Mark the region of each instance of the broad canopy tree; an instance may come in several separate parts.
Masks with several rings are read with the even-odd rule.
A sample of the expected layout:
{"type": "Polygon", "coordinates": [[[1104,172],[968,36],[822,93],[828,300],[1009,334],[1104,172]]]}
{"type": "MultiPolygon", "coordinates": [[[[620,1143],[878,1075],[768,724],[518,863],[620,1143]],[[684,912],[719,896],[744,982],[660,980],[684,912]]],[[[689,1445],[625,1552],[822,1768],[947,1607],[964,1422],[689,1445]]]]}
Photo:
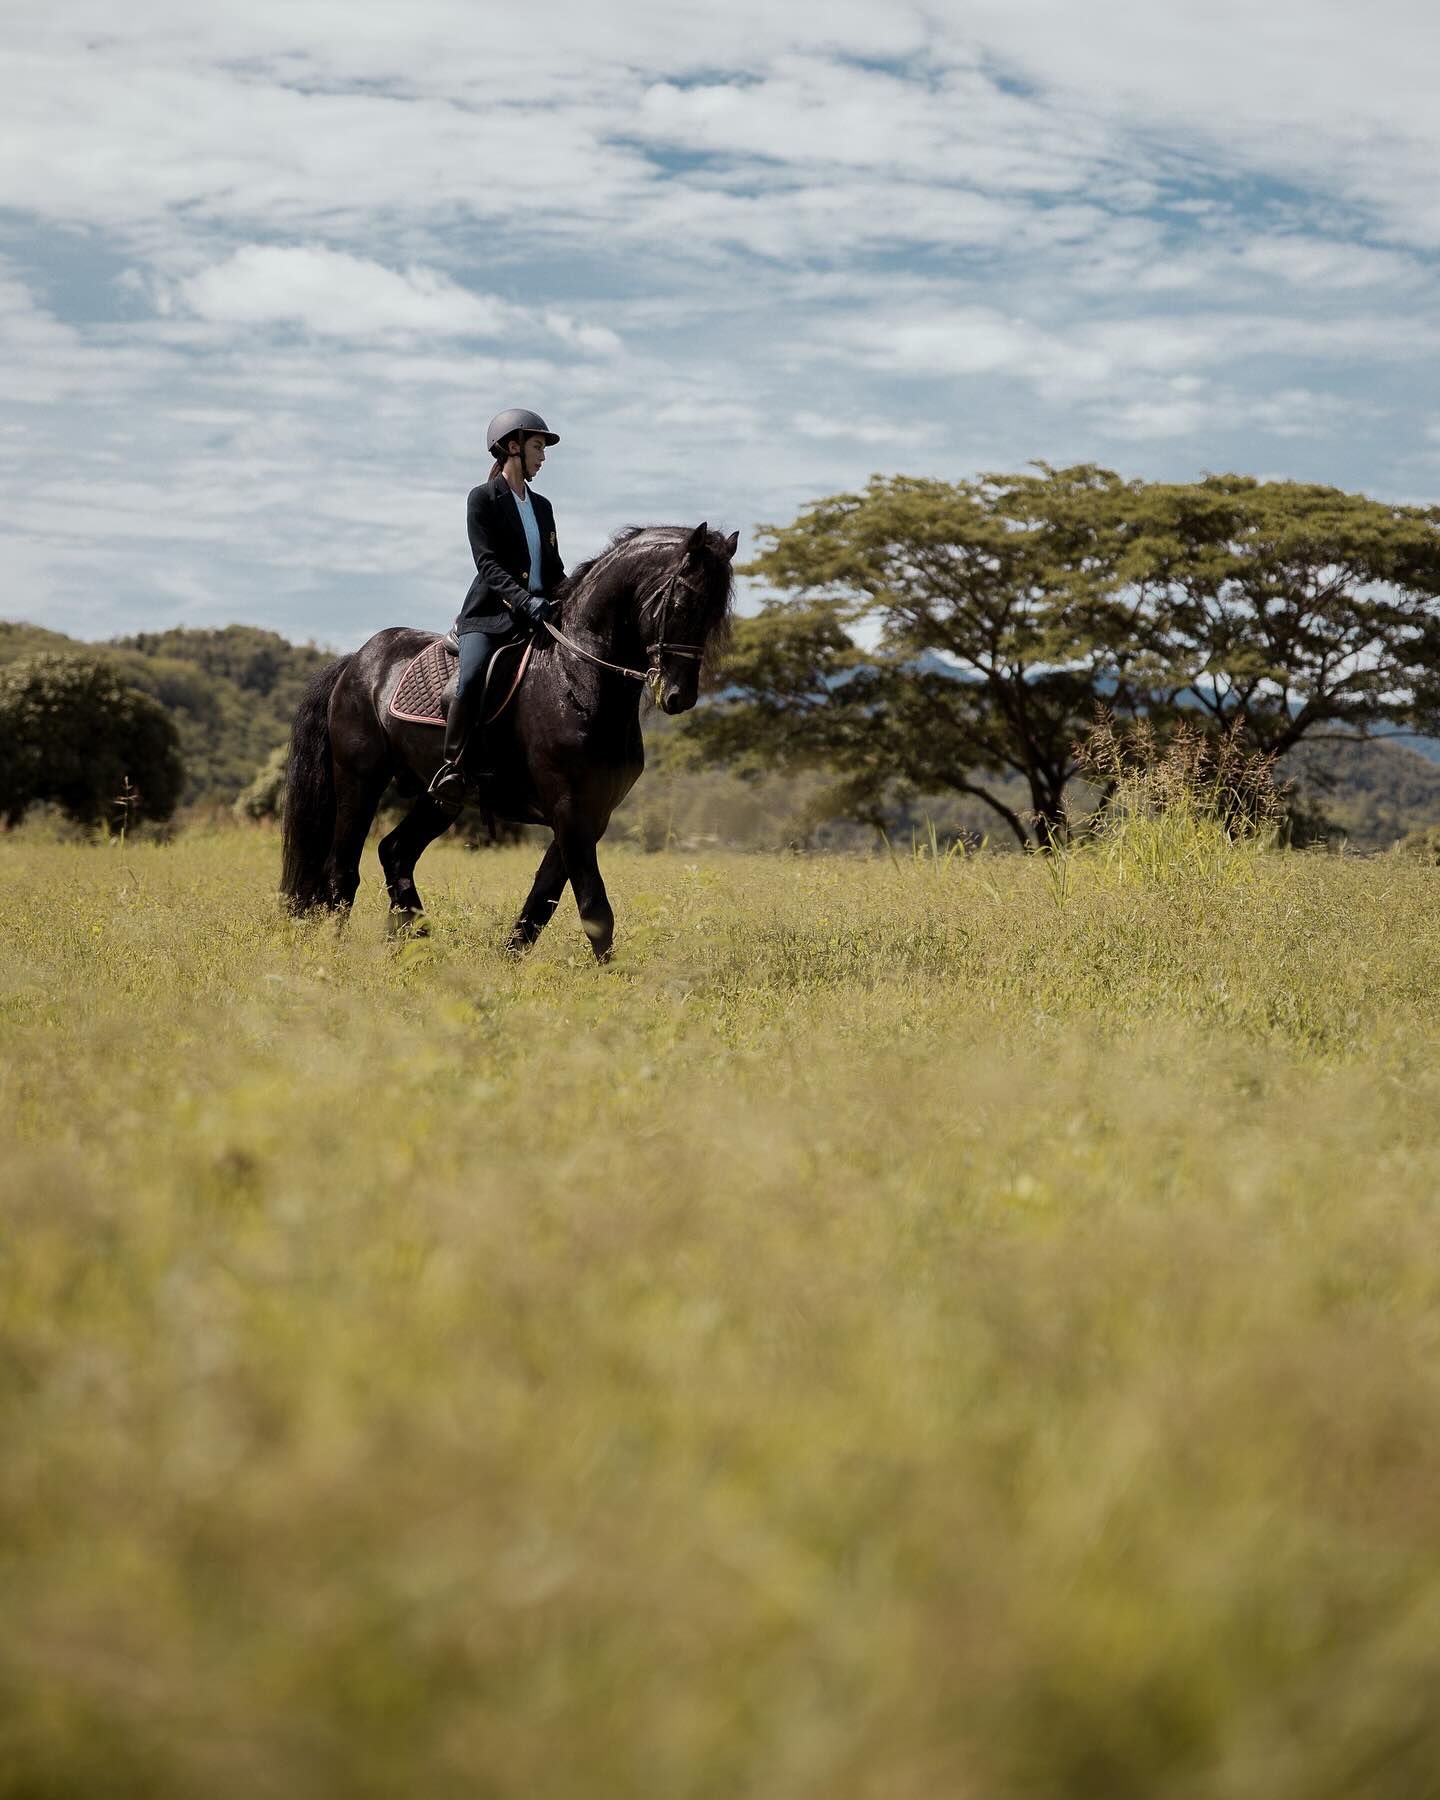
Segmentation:
{"type": "Polygon", "coordinates": [[[117,801],[125,794],[127,814],[152,820],[168,819],[180,797],[184,776],[176,728],[160,703],[126,683],[105,661],[48,652],[17,661],[0,670],[0,820],[16,825],[32,803],[50,801],[79,824],[94,825],[115,819],[117,801]]]}
{"type": "Polygon", "coordinates": [[[959,482],[874,477],[864,492],[819,500],[788,526],[764,528],[761,553],[747,570],[780,590],[754,619],[740,621],[717,699],[689,724],[705,756],[744,767],[828,766],[846,779],[851,809],[863,817],[896,782],[918,791],[954,791],[982,800],[1022,844],[1045,844],[1067,833],[1066,791],[1077,771],[1075,751],[1102,703],[1122,718],[1145,716],[1162,731],[1182,715],[1223,729],[1240,721],[1250,748],[1281,755],[1305,738],[1433,718],[1440,689],[1440,511],[1391,505],[1326,487],[1225,475],[1186,485],[1127,481],[1099,467],[1036,470],[959,482]],[[997,788],[997,777],[1020,777],[1030,805],[1012,806],[997,788]]]}

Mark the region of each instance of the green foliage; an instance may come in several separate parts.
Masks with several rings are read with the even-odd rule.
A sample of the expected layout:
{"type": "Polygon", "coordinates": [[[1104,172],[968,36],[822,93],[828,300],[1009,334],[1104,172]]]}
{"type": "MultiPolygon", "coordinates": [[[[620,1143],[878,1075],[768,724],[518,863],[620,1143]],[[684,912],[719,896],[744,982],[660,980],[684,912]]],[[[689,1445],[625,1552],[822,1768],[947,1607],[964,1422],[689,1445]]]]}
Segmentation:
{"type": "Polygon", "coordinates": [[[1402,854],[1416,857],[1430,864],[1440,864],[1440,826],[1431,826],[1410,832],[1395,846],[1402,854]]]}
{"type": "Polygon", "coordinates": [[[46,652],[77,652],[82,648],[89,650],[92,646],[81,646],[64,634],[42,627],[20,622],[0,620],[0,665],[46,652]]]}
{"type": "MultiPolygon", "coordinates": [[[[275,749],[287,743],[290,721],[305,681],[329,656],[314,646],[296,646],[273,632],[238,625],[212,630],[175,630],[140,635],[82,648],[87,656],[104,658],[128,684],[153,696],[172,717],[179,733],[186,772],[183,803],[233,802],[275,749]]],[[[80,648],[61,636],[32,626],[0,623],[0,664],[38,648],[80,648]]]]}
{"type": "Polygon", "coordinates": [[[1393,505],[1322,486],[1217,475],[1193,486],[1128,484],[1136,500],[1127,573],[1144,611],[1148,643],[1120,673],[1134,684],[1130,700],[1174,705],[1183,695],[1197,701],[1218,724],[1242,722],[1251,744],[1282,756],[1320,723],[1356,729],[1426,713],[1428,688],[1440,668],[1440,511],[1393,505]]]}
{"type": "Polygon", "coordinates": [[[1063,840],[1070,827],[1065,794],[1078,769],[1074,751],[1099,701],[1167,730],[1190,712],[1218,731],[1239,723],[1256,750],[1283,756],[1322,724],[1362,732],[1389,720],[1430,717],[1440,672],[1440,526],[1433,510],[1391,506],[1323,487],[1219,475],[1191,485],[1130,482],[1092,466],[954,483],[875,477],[864,492],[818,501],[788,526],[769,528],[751,571],[795,599],[772,599],[758,619],[740,621],[721,694],[689,727],[705,754],[719,763],[755,767],[829,767],[845,774],[859,803],[877,808],[893,785],[974,796],[1023,844],[1063,840]],[[1003,779],[1023,781],[1029,804],[1017,809],[999,786],[1003,779]]]}
{"type": "Polygon", "coordinates": [[[282,817],[288,756],[288,746],[282,745],[271,752],[250,783],[235,801],[232,809],[236,817],[243,821],[277,821],[282,817]]]}
{"type": "Polygon", "coordinates": [[[346,931],[277,914],[273,838],[237,831],[110,855],[18,836],[0,842],[0,1195],[1,1787],[18,1796],[468,1795],[932,1800],[949,1795],[1414,1800],[1440,1763],[1440,1571],[1431,1498],[1440,1488],[1435,1226],[1440,1160],[1440,877],[1416,860],[1253,855],[1247,881],[1111,880],[1081,853],[1066,904],[1054,904],[1054,858],[840,859],[610,855],[622,961],[597,973],[567,901],[532,961],[516,968],[493,951],[532,873],[534,852],[434,850],[432,938],[387,946],[374,867],[346,931]]]}
{"type": "Polygon", "coordinates": [[[46,651],[0,668],[0,815],[13,827],[34,803],[51,802],[75,822],[91,826],[116,819],[116,807],[124,793],[124,824],[137,817],[161,821],[172,815],[184,782],[178,735],[162,706],[128,685],[108,663],[46,651]]]}

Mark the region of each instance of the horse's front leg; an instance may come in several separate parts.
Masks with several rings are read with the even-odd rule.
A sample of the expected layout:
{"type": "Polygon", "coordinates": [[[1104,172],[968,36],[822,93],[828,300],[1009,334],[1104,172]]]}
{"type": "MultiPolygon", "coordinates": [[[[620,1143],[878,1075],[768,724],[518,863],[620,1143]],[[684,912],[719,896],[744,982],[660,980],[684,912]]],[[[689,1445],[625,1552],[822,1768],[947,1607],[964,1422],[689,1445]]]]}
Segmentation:
{"type": "Polygon", "coordinates": [[[506,949],[513,955],[522,955],[531,948],[552,916],[567,881],[566,866],[556,837],[547,849],[538,868],[530,891],[507,941],[506,949]]]}
{"type": "Polygon", "coordinates": [[[577,809],[565,809],[557,815],[555,823],[556,839],[564,864],[564,869],[574,891],[581,922],[598,963],[606,963],[610,958],[614,936],[614,917],[599,869],[596,846],[599,834],[590,820],[577,809]]]}

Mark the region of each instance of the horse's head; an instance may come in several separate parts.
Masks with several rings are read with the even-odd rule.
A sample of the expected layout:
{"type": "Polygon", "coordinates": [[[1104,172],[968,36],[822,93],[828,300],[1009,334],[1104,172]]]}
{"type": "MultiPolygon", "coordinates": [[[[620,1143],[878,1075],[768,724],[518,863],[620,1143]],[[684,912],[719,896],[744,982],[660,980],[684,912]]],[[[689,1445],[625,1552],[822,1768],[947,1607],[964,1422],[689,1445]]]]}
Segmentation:
{"type": "Polygon", "coordinates": [[[738,545],[738,531],[726,537],[702,523],[681,539],[677,556],[641,600],[638,623],[649,661],[652,691],[661,710],[671,715],[689,711],[697,702],[703,659],[722,640],[728,621],[733,581],[733,561],[738,545]]]}

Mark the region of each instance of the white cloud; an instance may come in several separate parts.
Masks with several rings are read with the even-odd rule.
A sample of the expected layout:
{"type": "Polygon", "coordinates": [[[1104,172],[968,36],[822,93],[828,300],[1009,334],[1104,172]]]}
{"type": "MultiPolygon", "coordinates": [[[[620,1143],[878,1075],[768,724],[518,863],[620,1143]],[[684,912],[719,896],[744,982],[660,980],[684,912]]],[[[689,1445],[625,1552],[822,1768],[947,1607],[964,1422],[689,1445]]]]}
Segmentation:
{"type": "Polygon", "coordinates": [[[1318,287],[1333,292],[1361,288],[1388,287],[1398,289],[1412,287],[1425,276],[1413,257],[1360,244],[1306,237],[1298,235],[1261,237],[1239,247],[1236,254],[1241,267],[1264,276],[1272,275],[1295,286],[1318,287]]]}
{"type": "Polygon", "coordinates": [[[1385,317],[1357,315],[1334,320],[1308,320],[1282,314],[1206,313],[1167,316],[1141,315],[1050,328],[984,307],[964,306],[894,318],[876,335],[859,321],[848,321],[831,332],[831,352],[863,359],[870,367],[933,377],[1005,374],[1027,381],[1046,391],[1073,396],[1099,390],[1129,376],[1181,373],[1263,355],[1399,362],[1440,347],[1440,324],[1417,324],[1402,338],[1385,317]]]}
{"type": "Polygon", "coordinates": [[[195,8],[181,0],[139,0],[119,13],[99,0],[73,0],[57,12],[34,9],[14,19],[0,119],[0,202],[141,230],[161,212],[185,206],[198,219],[309,229],[370,230],[381,215],[449,214],[583,236],[637,226],[664,187],[633,141],[797,170],[874,171],[980,192],[1083,192],[1132,208],[1188,167],[1282,172],[1369,207],[1388,233],[1434,245],[1440,221],[1432,176],[1440,127],[1430,102],[1440,55],[1438,16],[1423,0],[1275,0],[1259,14],[1246,0],[1182,7],[1145,0],[968,0],[964,9],[832,0],[821,15],[753,0],[713,9],[694,0],[551,0],[539,43],[533,19],[467,8],[457,0],[411,0],[401,18],[309,0],[195,8]],[[992,80],[997,62],[1025,85],[992,80]]]}
{"type": "Polygon", "coordinates": [[[1282,438],[1310,438],[1332,436],[1348,424],[1383,417],[1384,409],[1372,406],[1357,398],[1347,399],[1302,388],[1284,389],[1263,398],[1251,398],[1248,409],[1249,416],[1260,429],[1282,438]]]}
{"type": "Polygon", "coordinates": [[[1314,440],[1332,437],[1338,431],[1372,421],[1382,411],[1361,401],[1345,401],[1304,388],[1287,389],[1261,398],[1195,377],[1179,377],[1153,387],[1147,395],[1110,407],[1100,406],[1098,417],[1106,436],[1123,441],[1146,442],[1180,439],[1217,425],[1238,424],[1277,438],[1314,440]]]}
{"type": "Polygon", "coordinates": [[[938,432],[938,427],[921,419],[911,418],[895,422],[856,416],[834,417],[807,410],[802,410],[786,422],[787,427],[806,439],[852,445],[857,452],[880,446],[896,448],[913,444],[921,440],[927,431],[938,432]]]}
{"type": "Polygon", "coordinates": [[[97,560],[121,624],[198,604],[298,631],[444,613],[466,571],[463,492],[486,464],[479,432],[500,404],[538,405],[564,437],[546,473],[570,555],[586,554],[621,519],[725,515],[742,527],[859,480],[879,461],[937,475],[1124,451],[1135,473],[1250,466],[1281,451],[1294,472],[1382,490],[1403,480],[1440,405],[1430,361],[1437,344],[1437,20],[1406,0],[1157,6],[1150,0],[967,0],[964,8],[832,0],[822,12],[763,0],[552,0],[543,18],[437,0],[387,10],[323,0],[257,0],[202,8],[177,0],[18,10],[0,76],[0,189],[12,280],[0,295],[0,428],[10,534],[15,565],[64,620],[95,621],[97,560]],[[92,482],[96,506],[81,526],[67,497],[92,482]]]}
{"type": "Polygon", "coordinates": [[[1148,441],[1180,438],[1190,434],[1214,418],[1213,404],[1202,396],[1173,392],[1135,400],[1109,411],[1102,419],[1106,436],[1133,441],[1148,441]]]}
{"type": "Polygon", "coordinates": [[[658,82],[645,91],[634,129],[657,142],[811,168],[818,165],[904,172],[932,183],[957,182],[969,188],[1067,193],[1085,186],[1116,147],[1109,132],[1081,112],[1058,118],[1052,109],[999,87],[967,60],[929,80],[918,80],[816,57],[784,58],[774,74],[759,82],[733,80],[686,86],[658,82]]]}
{"type": "Polygon", "coordinates": [[[509,310],[493,297],[472,293],[432,270],[413,266],[401,273],[373,261],[322,247],[246,244],[226,259],[180,282],[179,291],[185,303],[202,318],[226,324],[255,325],[294,324],[323,337],[364,338],[388,334],[494,337],[503,330],[509,310]]]}
{"type": "Polygon", "coordinates": [[[544,326],[564,344],[589,354],[610,355],[618,353],[622,347],[620,337],[608,327],[578,323],[569,315],[548,307],[541,316],[544,326]]]}
{"type": "Polygon", "coordinates": [[[173,314],[177,302],[190,314],[216,327],[294,328],[310,336],[359,342],[452,339],[521,340],[547,334],[570,350],[589,356],[614,356],[622,347],[618,334],[608,327],[584,322],[557,308],[529,309],[467,288],[434,269],[415,264],[401,270],[321,245],[290,246],[250,244],[174,283],[152,283],[156,307],[164,315],[173,314]]]}

